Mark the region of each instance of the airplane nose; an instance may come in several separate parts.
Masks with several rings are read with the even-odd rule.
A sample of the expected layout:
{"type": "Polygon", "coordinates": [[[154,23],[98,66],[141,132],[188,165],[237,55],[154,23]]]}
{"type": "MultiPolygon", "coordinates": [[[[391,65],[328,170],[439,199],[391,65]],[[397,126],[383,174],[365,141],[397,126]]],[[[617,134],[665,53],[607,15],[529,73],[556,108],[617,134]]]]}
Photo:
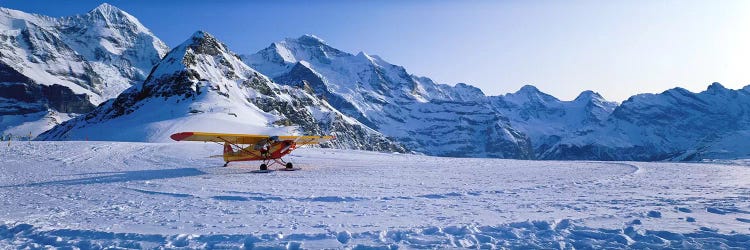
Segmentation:
{"type": "Polygon", "coordinates": [[[171,135],[170,138],[176,141],[180,141],[193,135],[195,133],[191,132],[179,132],[181,133],[176,133],[171,135]]]}

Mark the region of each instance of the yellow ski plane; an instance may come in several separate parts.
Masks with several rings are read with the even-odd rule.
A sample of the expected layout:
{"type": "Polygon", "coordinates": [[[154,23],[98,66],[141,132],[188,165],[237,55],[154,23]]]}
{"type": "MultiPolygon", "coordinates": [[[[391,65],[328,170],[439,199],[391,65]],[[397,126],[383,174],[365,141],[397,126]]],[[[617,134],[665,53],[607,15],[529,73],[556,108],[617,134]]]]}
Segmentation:
{"type": "Polygon", "coordinates": [[[180,132],[169,136],[176,141],[197,141],[223,143],[224,148],[223,157],[225,162],[224,167],[230,162],[239,161],[261,161],[260,170],[268,170],[268,167],[275,164],[285,167],[285,170],[294,170],[292,162],[286,162],[281,158],[290,153],[299,146],[318,144],[335,139],[335,136],[274,136],[264,135],[242,134],[211,133],[205,132],[180,132]]]}

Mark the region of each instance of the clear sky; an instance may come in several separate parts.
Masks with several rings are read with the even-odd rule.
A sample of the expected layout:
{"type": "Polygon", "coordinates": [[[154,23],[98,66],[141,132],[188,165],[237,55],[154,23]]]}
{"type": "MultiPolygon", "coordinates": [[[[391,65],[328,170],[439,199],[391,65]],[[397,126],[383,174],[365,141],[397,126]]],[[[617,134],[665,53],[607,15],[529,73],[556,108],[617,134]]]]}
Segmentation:
{"type": "MultiPolygon", "coordinates": [[[[200,29],[210,32],[229,45],[232,50],[241,54],[252,53],[286,37],[297,37],[304,34],[313,34],[325,40],[332,46],[351,53],[362,51],[380,56],[389,62],[403,66],[411,73],[430,77],[441,83],[453,84],[463,82],[474,85],[491,95],[514,92],[527,83],[564,100],[574,99],[582,90],[595,90],[611,101],[622,101],[635,93],[657,93],[673,87],[683,87],[695,92],[704,90],[711,82],[720,82],[727,87],[736,89],[750,84],[750,1],[633,0],[625,1],[404,1],[206,1],[190,0],[174,1],[112,0],[108,2],[132,14],[170,46],[178,44],[200,29]]],[[[0,0],[0,6],[53,16],[65,16],[86,12],[104,1],[36,0],[0,0]]]]}

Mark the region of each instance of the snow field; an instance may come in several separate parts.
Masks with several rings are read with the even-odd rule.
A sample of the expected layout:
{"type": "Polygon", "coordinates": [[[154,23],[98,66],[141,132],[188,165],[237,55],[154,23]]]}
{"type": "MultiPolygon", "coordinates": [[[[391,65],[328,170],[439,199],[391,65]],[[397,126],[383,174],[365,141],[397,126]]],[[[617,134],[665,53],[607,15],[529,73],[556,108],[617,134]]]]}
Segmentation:
{"type": "Polygon", "coordinates": [[[750,169],[739,160],[731,164],[611,162],[572,162],[442,158],[438,157],[310,148],[297,149],[289,159],[303,171],[278,171],[265,174],[249,173],[258,168],[256,162],[238,162],[222,169],[222,159],[208,156],[220,154],[222,146],[211,143],[174,143],[168,144],[105,142],[14,142],[0,147],[0,248],[76,247],[86,249],[113,247],[132,248],[248,248],[444,248],[448,247],[519,248],[738,248],[750,248],[750,184],[750,169]]]}

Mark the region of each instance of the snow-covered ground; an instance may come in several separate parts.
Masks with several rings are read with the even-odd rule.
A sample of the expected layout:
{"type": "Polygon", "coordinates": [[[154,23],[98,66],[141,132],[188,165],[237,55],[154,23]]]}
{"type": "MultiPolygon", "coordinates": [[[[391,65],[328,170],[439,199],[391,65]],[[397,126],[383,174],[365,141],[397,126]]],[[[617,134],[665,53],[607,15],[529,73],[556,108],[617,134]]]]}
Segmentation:
{"type": "Polygon", "coordinates": [[[750,169],[743,160],[728,164],[706,163],[580,162],[503,160],[499,159],[463,159],[323,149],[298,149],[290,158],[302,171],[277,171],[263,174],[250,172],[258,168],[254,162],[239,162],[222,169],[222,159],[208,157],[220,153],[222,146],[206,143],[37,142],[1,142],[0,151],[0,248],[78,247],[83,249],[107,247],[142,248],[166,247],[215,248],[269,247],[278,248],[443,248],[450,247],[571,248],[604,247],[625,248],[750,248],[750,169]]]}

